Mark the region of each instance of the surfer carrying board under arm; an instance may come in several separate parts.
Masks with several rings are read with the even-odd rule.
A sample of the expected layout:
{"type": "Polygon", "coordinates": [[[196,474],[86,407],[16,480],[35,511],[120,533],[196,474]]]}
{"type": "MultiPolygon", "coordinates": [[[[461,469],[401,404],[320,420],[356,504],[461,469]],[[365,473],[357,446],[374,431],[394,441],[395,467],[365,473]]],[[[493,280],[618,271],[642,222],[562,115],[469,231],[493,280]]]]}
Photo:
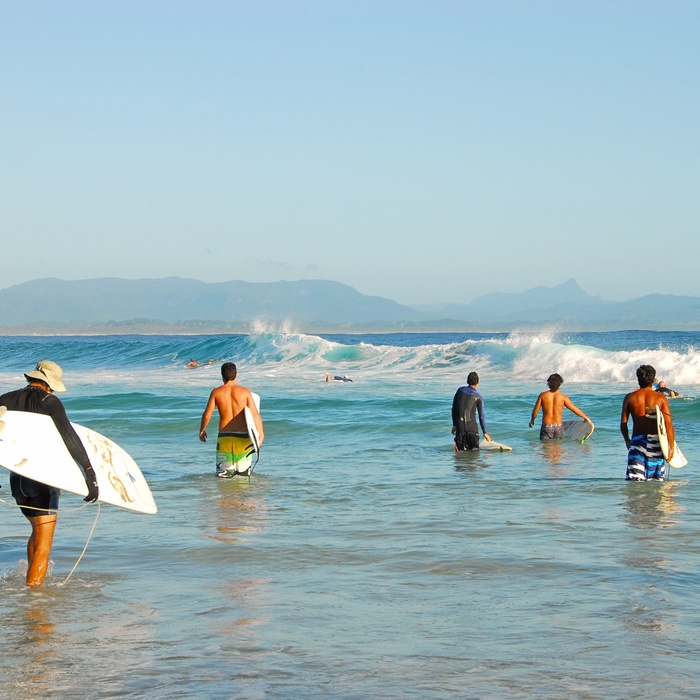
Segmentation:
{"type": "Polygon", "coordinates": [[[559,391],[564,380],[557,372],[548,377],[547,382],[549,389],[540,394],[533,408],[529,428],[533,427],[540,408],[544,411],[540,431],[540,440],[563,439],[563,409],[566,408],[593,426],[592,422],[585,413],[575,406],[568,396],[559,391]]]}
{"type": "Polygon", "coordinates": [[[236,384],[237,370],[235,363],[227,362],[221,366],[223,385],[212,390],[201,419],[199,438],[202,442],[206,442],[207,438],[206,428],[216,408],[219,415],[219,429],[217,441],[217,475],[223,477],[229,476],[237,461],[247,454],[250,442],[245,420],[244,409],[247,405],[253,416],[255,425],[259,434],[259,444],[263,444],[264,436],[263,423],[251,391],[245,387],[236,384]]]}
{"type": "MultiPolygon", "coordinates": [[[[0,396],[0,406],[4,406],[9,410],[31,412],[51,416],[70,454],[83,471],[89,494],[83,499],[87,502],[94,502],[99,496],[97,479],[83,444],[71,424],[61,401],[52,393],[67,391],[62,381],[63,372],[60,366],[48,360],[38,362],[35,369],[25,374],[28,385],[23,389],[12,391],[0,396]]],[[[39,586],[46,578],[56,523],[60,490],[12,472],[10,479],[12,494],[21,510],[31,524],[32,532],[27,545],[28,566],[26,582],[29,587],[39,586]]]]}
{"type": "Polygon", "coordinates": [[[626,480],[641,481],[651,480],[663,481],[665,477],[665,461],[659,441],[656,413],[656,406],[663,412],[669,444],[668,460],[672,459],[675,440],[674,429],[668,398],[653,388],[656,373],[655,368],[649,365],[642,365],[636,371],[639,389],[626,395],[623,400],[620,427],[628,452],[626,480]],[[633,423],[632,438],[629,437],[628,422],[631,415],[633,423]]]}

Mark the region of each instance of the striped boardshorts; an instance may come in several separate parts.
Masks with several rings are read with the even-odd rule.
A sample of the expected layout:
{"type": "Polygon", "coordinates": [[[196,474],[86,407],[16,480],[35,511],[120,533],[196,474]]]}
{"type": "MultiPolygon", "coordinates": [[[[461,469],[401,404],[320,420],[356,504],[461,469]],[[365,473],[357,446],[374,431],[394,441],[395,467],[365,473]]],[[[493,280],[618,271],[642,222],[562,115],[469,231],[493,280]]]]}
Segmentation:
{"type": "Polygon", "coordinates": [[[663,481],[665,476],[665,461],[659,444],[658,435],[654,434],[642,435],[632,435],[631,443],[628,453],[626,480],[640,481],[653,480],[663,481]]]}

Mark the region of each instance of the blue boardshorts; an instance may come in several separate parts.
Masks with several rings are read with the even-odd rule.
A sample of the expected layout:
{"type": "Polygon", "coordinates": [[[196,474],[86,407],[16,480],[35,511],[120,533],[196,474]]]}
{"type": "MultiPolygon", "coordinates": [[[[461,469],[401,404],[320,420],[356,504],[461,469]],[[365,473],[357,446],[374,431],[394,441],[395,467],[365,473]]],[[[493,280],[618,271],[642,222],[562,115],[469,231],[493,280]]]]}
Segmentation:
{"type": "Polygon", "coordinates": [[[626,480],[640,481],[653,480],[663,481],[665,477],[665,462],[659,442],[658,435],[654,434],[642,435],[632,435],[631,443],[628,453],[628,459],[626,475],[626,480]]]}
{"type": "Polygon", "coordinates": [[[60,491],[56,488],[17,474],[13,472],[10,477],[11,492],[22,513],[27,517],[33,517],[57,513],[60,491]]]}

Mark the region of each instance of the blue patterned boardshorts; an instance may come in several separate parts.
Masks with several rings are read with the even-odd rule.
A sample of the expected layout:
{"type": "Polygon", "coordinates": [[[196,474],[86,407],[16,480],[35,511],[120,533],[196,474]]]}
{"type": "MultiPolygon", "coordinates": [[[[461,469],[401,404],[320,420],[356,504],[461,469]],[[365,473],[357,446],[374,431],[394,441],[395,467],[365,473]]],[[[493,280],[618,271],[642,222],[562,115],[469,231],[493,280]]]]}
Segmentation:
{"type": "Polygon", "coordinates": [[[654,434],[642,435],[632,435],[630,450],[629,448],[626,476],[626,480],[642,481],[651,480],[663,481],[665,477],[665,461],[659,444],[658,435],[654,434]]]}

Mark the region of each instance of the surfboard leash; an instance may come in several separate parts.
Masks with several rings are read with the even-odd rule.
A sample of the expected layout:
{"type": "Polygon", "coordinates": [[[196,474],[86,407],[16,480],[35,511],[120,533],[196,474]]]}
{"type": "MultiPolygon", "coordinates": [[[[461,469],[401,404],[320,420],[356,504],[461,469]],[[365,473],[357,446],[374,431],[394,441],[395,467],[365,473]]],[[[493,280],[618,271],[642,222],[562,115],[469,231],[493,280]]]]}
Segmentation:
{"type": "Polygon", "coordinates": [[[256,450],[253,443],[250,443],[247,448],[250,451],[246,453],[246,457],[250,457],[252,454],[256,454],[256,458],[254,463],[251,466],[248,471],[248,477],[249,481],[252,474],[260,458],[260,452],[259,448],[256,450]]]}
{"type": "Polygon", "coordinates": [[[88,547],[90,541],[95,531],[98,520],[100,514],[101,506],[100,502],[98,500],[97,505],[97,511],[96,516],[89,534],[83,549],[75,564],[63,582],[58,585],[64,586],[68,581],[78,566],[84,555],[88,547]]]}
{"type": "MultiPolygon", "coordinates": [[[[98,500],[96,517],[89,534],[83,549],[78,559],[66,578],[63,582],[57,585],[62,586],[66,584],[76,569],[83,557],[86,551],[90,541],[96,528],[97,522],[99,517],[101,506],[100,502],[98,500]]],[[[0,503],[17,509],[24,508],[48,513],[56,509],[47,509],[30,506],[20,506],[15,503],[11,503],[1,498],[0,499],[0,503]]],[[[86,503],[76,508],[67,510],[65,509],[61,509],[62,514],[63,513],[75,512],[91,505],[90,503],[86,503]]]]}
{"type": "MultiPolygon", "coordinates": [[[[8,506],[12,508],[19,509],[23,508],[43,512],[45,513],[58,512],[59,508],[47,509],[25,505],[21,506],[15,503],[10,502],[0,498],[0,504],[8,506]]],[[[93,504],[90,503],[86,503],[76,508],[68,509],[63,508],[59,509],[61,513],[67,513],[76,512],[93,504]]]]}

